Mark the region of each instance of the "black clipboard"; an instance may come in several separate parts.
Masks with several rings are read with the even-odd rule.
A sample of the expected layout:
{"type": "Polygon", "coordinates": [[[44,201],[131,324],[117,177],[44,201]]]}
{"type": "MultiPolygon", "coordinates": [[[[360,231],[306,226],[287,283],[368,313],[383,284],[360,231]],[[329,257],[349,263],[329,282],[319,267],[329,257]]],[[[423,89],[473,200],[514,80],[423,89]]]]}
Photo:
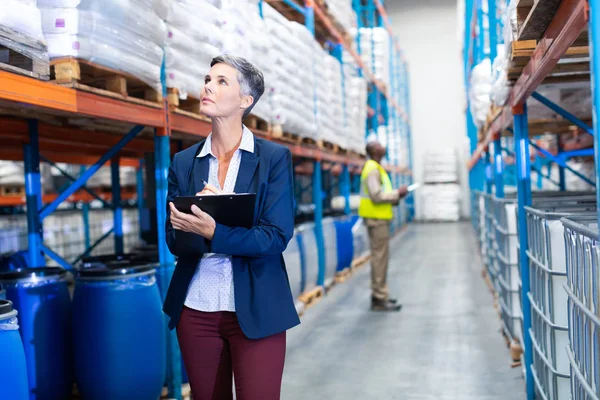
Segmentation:
{"type": "Polygon", "coordinates": [[[230,227],[240,227],[251,228],[253,224],[256,194],[245,193],[243,194],[227,194],[196,196],[181,196],[175,197],[174,202],[175,207],[180,211],[185,213],[192,214],[191,207],[194,204],[214,218],[217,223],[230,227]]]}

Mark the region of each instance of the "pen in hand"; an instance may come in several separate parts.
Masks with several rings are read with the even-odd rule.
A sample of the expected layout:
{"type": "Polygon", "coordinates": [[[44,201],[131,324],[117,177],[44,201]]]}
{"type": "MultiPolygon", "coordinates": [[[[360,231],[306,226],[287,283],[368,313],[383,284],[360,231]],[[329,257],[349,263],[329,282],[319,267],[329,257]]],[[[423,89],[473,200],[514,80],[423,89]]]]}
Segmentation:
{"type": "Polygon", "coordinates": [[[222,194],[222,191],[221,191],[214,186],[204,180],[202,180],[202,181],[204,185],[204,189],[200,192],[196,193],[197,196],[201,195],[205,195],[222,194]]]}

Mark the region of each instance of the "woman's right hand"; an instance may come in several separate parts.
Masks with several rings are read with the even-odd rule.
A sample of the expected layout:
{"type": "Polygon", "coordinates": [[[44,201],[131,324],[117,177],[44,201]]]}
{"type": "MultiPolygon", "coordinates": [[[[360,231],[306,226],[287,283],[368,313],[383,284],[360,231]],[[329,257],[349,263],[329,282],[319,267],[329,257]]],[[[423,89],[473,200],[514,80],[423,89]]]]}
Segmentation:
{"type": "Polygon", "coordinates": [[[197,192],[196,195],[197,196],[209,195],[222,194],[222,191],[221,191],[217,188],[209,183],[207,183],[204,188],[201,192],[197,192]]]}

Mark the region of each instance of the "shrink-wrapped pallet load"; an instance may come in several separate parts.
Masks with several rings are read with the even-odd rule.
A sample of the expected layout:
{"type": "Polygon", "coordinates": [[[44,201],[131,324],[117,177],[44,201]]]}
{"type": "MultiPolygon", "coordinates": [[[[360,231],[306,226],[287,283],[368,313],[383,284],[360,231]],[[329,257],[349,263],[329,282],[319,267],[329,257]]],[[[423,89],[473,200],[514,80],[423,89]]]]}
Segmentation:
{"type": "Polygon", "coordinates": [[[373,74],[376,79],[389,86],[390,79],[390,39],[389,34],[385,28],[360,28],[358,31],[359,35],[358,39],[363,63],[373,74]]]}
{"type": "Polygon", "coordinates": [[[309,43],[315,40],[305,26],[289,21],[267,4],[263,3],[263,14],[268,32],[272,39],[272,51],[269,53],[273,67],[272,76],[277,82],[271,97],[273,108],[273,122],[283,126],[284,131],[316,140],[317,129],[316,125],[314,92],[315,78],[313,68],[314,54],[309,43]]]}
{"type": "Polygon", "coordinates": [[[347,146],[347,133],[345,129],[344,100],[343,96],[342,73],[340,62],[334,57],[326,54],[324,57],[327,74],[327,91],[329,94],[329,103],[324,106],[330,110],[330,127],[332,135],[332,142],[345,150],[347,146]]]}
{"type": "Polygon", "coordinates": [[[44,35],[47,41],[50,58],[73,57],[129,74],[142,81],[158,92],[162,92],[161,69],[164,54],[163,49],[167,32],[164,20],[167,16],[169,9],[167,0],[37,0],[42,14],[42,25],[44,35]]]}
{"type": "Polygon", "coordinates": [[[177,90],[180,98],[185,99],[189,96],[198,99],[204,83],[205,75],[209,72],[211,59],[218,55],[223,45],[223,35],[220,27],[221,15],[221,10],[208,1],[204,0],[171,0],[170,6],[166,20],[167,28],[165,46],[165,59],[167,87],[177,90]]]}
{"type": "Polygon", "coordinates": [[[34,0],[6,0],[1,3],[0,12],[0,63],[6,64],[34,74],[33,76],[45,79],[49,78],[49,69],[47,48],[43,38],[41,14],[34,0]]]}

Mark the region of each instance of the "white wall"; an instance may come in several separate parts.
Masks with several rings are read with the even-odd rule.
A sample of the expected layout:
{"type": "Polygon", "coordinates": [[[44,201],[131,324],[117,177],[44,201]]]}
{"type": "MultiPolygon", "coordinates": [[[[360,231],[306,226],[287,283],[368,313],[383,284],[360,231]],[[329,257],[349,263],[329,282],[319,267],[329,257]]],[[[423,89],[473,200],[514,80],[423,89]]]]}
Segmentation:
{"type": "MultiPolygon", "coordinates": [[[[429,149],[453,147],[460,156],[459,163],[463,196],[462,213],[465,217],[469,212],[469,203],[468,176],[465,166],[465,148],[467,142],[464,111],[466,102],[464,91],[462,55],[462,45],[458,31],[464,25],[459,23],[456,0],[387,0],[385,4],[392,23],[394,33],[398,38],[409,67],[410,78],[411,114],[413,149],[413,165],[415,180],[422,182],[425,152],[429,149]]],[[[421,218],[422,200],[417,193],[417,218],[421,218]]]]}

